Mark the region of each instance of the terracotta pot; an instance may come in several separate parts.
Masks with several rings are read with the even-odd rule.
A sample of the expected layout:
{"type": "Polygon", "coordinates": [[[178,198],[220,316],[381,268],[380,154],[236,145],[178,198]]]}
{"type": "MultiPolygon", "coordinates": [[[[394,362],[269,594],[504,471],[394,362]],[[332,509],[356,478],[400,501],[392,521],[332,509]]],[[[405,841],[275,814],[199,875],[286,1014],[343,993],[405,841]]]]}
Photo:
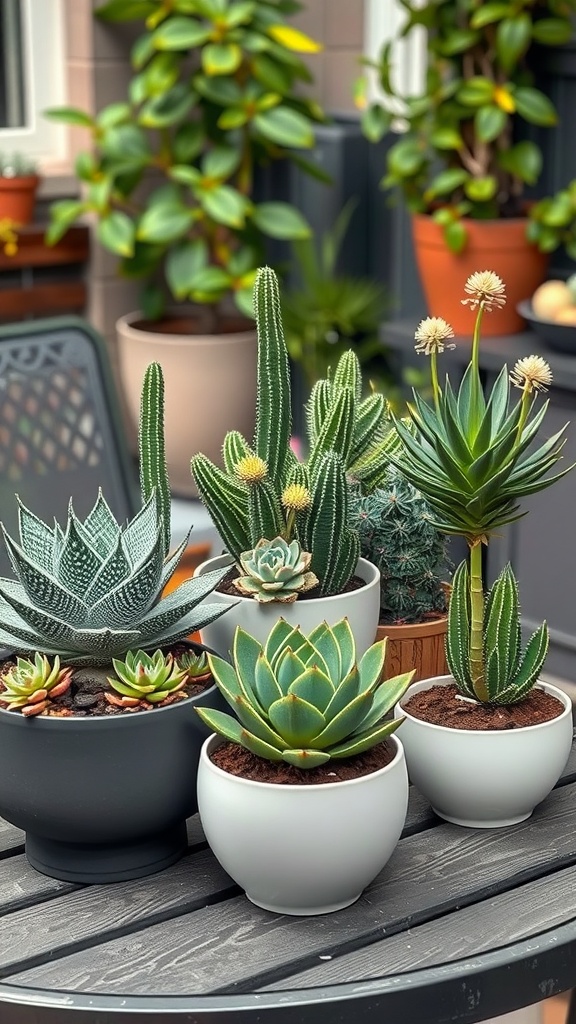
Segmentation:
{"type": "Polygon", "coordinates": [[[7,219],[11,220],[15,225],[22,226],[30,223],[33,218],[37,188],[40,180],[37,175],[25,175],[27,176],[8,178],[0,176],[0,220],[7,219]]]}
{"type": "Polygon", "coordinates": [[[442,316],[452,325],[456,335],[471,336],[475,317],[468,306],[462,305],[465,281],[476,270],[494,270],[506,284],[507,303],[502,309],[494,310],[483,318],[482,330],[485,336],[512,334],[522,330],[526,324],[516,311],[517,303],[531,296],[545,278],[549,258],[526,239],[526,218],[520,218],[486,221],[464,220],[469,238],[463,253],[453,254],[447,247],[440,227],[429,215],[413,215],[412,228],[416,260],[430,316],[442,316]]]}
{"type": "Polygon", "coordinates": [[[414,623],[403,625],[378,625],[377,640],[388,639],[383,677],[388,678],[415,669],[414,682],[434,676],[445,675],[448,671],[445,653],[445,641],[447,629],[447,615],[421,623],[414,623]]]}
{"type": "Polygon", "coordinates": [[[127,406],[135,431],[138,423],[141,385],[146,367],[155,360],[161,364],[165,380],[165,433],[167,460],[172,492],[176,495],[193,496],[197,494],[190,471],[190,460],[193,453],[202,452],[221,466],[221,449],[226,431],[239,430],[248,440],[252,438],[255,420],[257,343],[255,330],[246,329],[248,321],[230,319],[222,322],[227,333],[208,335],[197,333],[198,323],[194,318],[172,316],[158,323],[143,322],[138,312],[120,318],[117,323],[120,375],[127,406]]]}

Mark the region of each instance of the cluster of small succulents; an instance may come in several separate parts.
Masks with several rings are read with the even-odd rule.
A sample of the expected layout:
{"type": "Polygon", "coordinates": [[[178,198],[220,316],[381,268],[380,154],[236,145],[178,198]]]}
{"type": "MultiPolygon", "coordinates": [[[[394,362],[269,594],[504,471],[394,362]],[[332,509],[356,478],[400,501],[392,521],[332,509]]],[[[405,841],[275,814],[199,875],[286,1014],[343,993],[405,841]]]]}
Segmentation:
{"type": "Polygon", "coordinates": [[[164,655],[161,650],[156,650],[152,656],[141,650],[128,652],[124,661],[112,659],[115,675],[108,677],[109,684],[116,693],[106,693],[106,699],[112,704],[129,707],[137,707],[143,703],[158,704],[171,695],[183,689],[187,681],[187,674],[170,653],[164,655]]]}
{"type": "Polygon", "coordinates": [[[65,693],[70,688],[73,669],[69,666],[60,668],[60,659],[57,655],[52,662],[46,657],[37,652],[34,656],[34,660],[18,657],[14,666],[2,675],[1,680],[4,688],[0,693],[0,702],[6,704],[9,711],[17,710],[27,717],[41,714],[49,705],[50,700],[65,693]]]}
{"type": "Polygon", "coordinates": [[[404,693],[414,673],[410,672],[384,681],[382,675],[385,657],[386,640],[374,644],[357,663],[354,637],[347,620],[343,619],[331,627],[323,623],[306,636],[280,617],[263,646],[238,626],[233,643],[233,665],[215,656],[209,656],[210,667],[218,688],[237,715],[237,719],[216,709],[196,708],[204,723],[227,739],[270,761],[284,761],[299,768],[311,769],[334,759],[348,758],[368,750],[388,737],[401,723],[401,719],[384,721],[386,714],[404,693]]]}

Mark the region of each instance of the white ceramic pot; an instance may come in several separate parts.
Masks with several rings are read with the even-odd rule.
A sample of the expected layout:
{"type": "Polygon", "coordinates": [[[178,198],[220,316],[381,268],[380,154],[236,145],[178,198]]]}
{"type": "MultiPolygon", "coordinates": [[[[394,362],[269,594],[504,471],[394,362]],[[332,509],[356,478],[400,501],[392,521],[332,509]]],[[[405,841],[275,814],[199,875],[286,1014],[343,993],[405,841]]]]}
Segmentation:
{"type": "Polygon", "coordinates": [[[405,821],[408,797],[408,781],[402,744],[393,736],[389,741],[397,747],[395,757],[389,765],[369,775],[348,781],[316,785],[286,785],[257,782],[231,775],[214,765],[209,755],[223,740],[214,734],[203,744],[198,780],[198,804],[203,827],[208,841],[219,862],[255,904],[273,912],[308,916],[336,911],[352,904],[387,863],[398,841],[405,821]]]}
{"type": "MultiPolygon", "coordinates": [[[[358,660],[375,641],[378,624],[380,600],[380,571],[366,559],[360,559],[355,573],[365,581],[365,586],[357,590],[333,596],[300,600],[287,604],[276,602],[263,604],[239,594],[234,597],[214,591],[209,596],[210,603],[222,603],[228,605],[230,611],[201,631],[202,642],[223,657],[228,657],[236,627],[240,626],[263,644],[277,620],[281,617],[307,634],[325,620],[330,626],[347,616],[356,642],[358,660]]],[[[203,562],[195,571],[194,576],[202,575],[225,564],[229,556],[219,556],[203,562]]]]}
{"type": "Polygon", "coordinates": [[[410,780],[426,798],[439,816],[453,823],[474,828],[491,828],[507,826],[525,820],[552,789],[563,771],[571,749],[573,728],[571,701],[564,692],[546,682],[539,683],[540,688],[556,697],[565,707],[561,715],[545,723],[511,730],[462,730],[431,724],[409,714],[404,707],[411,696],[434,685],[447,685],[455,682],[452,676],[438,676],[411,685],[395,709],[395,717],[406,716],[401,728],[410,780]]]}
{"type": "Polygon", "coordinates": [[[146,367],[155,359],[162,365],[165,382],[165,409],[164,413],[166,454],[172,492],[177,495],[194,497],[197,493],[190,469],[190,458],[196,452],[202,452],[218,465],[222,465],[221,446],[227,431],[238,430],[246,437],[252,437],[255,421],[257,344],[255,329],[239,329],[246,322],[232,319],[223,323],[223,334],[202,334],[200,323],[189,317],[170,315],[158,323],[146,323],[139,312],[119,318],[116,325],[120,374],[124,396],[135,433],[138,425],[142,381],[146,367]],[[191,398],[191,381],[194,394],[191,398]]]}

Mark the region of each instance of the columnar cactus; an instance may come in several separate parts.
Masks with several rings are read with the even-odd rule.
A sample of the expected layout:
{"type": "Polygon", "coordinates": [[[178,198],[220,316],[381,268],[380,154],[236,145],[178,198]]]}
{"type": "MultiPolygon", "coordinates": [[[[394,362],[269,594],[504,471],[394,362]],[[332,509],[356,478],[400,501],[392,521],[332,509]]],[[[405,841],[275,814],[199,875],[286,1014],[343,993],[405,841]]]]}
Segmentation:
{"type": "Polygon", "coordinates": [[[309,459],[301,464],[290,448],[291,404],[288,356],[283,334],[277,278],[270,268],[259,269],[253,294],[258,338],[257,409],[255,433],[252,446],[237,432],[228,433],[223,444],[224,470],[218,468],[203,453],[193,456],[191,467],[200,494],[230,554],[239,562],[242,552],[253,549],[260,540],[282,536],[288,543],[295,537],[312,556],[310,569],[320,580],[320,593],[325,596],[340,592],[353,573],[359,556],[359,538],[348,522],[349,490],[347,475],[378,481],[386,469],[389,420],[383,395],[371,395],[362,401],[360,367],[355,354],[349,351],[340,360],[332,377],[315,385],[308,409],[309,459]]]}

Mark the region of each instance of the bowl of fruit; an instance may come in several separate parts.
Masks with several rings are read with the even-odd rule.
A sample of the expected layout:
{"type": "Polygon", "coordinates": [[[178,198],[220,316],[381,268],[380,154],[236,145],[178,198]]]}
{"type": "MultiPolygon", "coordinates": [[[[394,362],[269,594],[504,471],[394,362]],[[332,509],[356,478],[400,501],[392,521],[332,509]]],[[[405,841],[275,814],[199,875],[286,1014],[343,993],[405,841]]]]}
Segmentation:
{"type": "Polygon", "coordinates": [[[519,313],[548,347],[554,350],[572,353],[576,352],[576,275],[572,275],[567,281],[551,280],[544,282],[536,291],[531,298],[520,302],[517,307],[519,313]]]}

